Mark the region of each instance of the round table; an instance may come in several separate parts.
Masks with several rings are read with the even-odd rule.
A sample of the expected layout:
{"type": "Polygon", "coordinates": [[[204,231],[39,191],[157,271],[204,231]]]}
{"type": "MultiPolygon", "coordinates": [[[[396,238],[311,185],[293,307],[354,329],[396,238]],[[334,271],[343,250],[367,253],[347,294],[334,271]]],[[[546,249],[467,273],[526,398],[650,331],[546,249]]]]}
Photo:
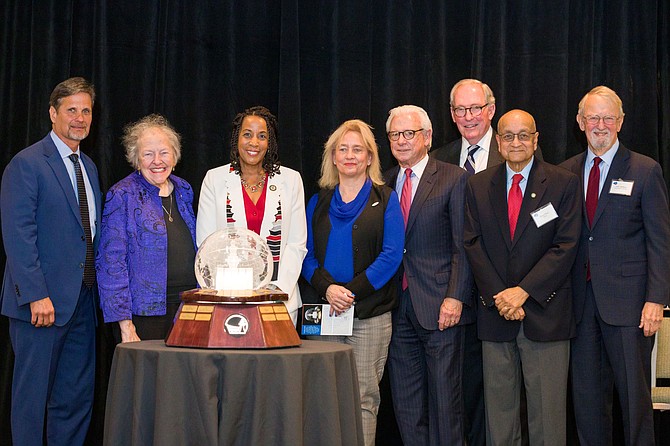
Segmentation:
{"type": "Polygon", "coordinates": [[[360,402],[355,363],[352,348],[342,344],[318,341],[304,341],[301,347],[263,350],[202,349],[167,347],[163,341],[144,341],[117,345],[114,356],[107,397],[104,436],[104,445],[350,445],[363,444],[360,402]]]}

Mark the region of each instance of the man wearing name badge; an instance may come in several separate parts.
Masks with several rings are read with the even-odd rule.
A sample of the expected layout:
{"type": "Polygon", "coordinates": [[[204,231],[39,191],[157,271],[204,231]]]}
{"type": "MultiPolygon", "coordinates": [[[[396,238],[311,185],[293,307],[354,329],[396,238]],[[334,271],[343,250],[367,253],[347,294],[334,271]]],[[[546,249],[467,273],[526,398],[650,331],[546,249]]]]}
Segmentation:
{"type": "Polygon", "coordinates": [[[506,162],[469,178],[467,187],[464,245],[480,295],[481,303],[477,311],[478,336],[482,341],[487,445],[522,445],[521,408],[522,386],[526,393],[529,440],[530,445],[566,445],[566,403],[570,340],[575,331],[570,284],[570,272],[576,253],[581,221],[581,205],[579,199],[579,180],[574,174],[533,158],[539,135],[532,115],[522,110],[513,110],[500,117],[496,138],[500,152],[506,162]]]}
{"type": "Polygon", "coordinates": [[[468,173],[459,168],[428,157],[432,136],[432,125],[426,111],[412,104],[391,109],[386,125],[392,153],[400,165],[385,172],[386,183],[398,193],[405,222],[405,249],[399,275],[401,290],[398,307],[393,312],[393,328],[388,360],[390,383],[396,419],[404,445],[464,445],[461,381],[462,370],[464,326],[473,322],[472,278],[463,250],[464,191],[468,173]]]}
{"type": "MultiPolygon", "coordinates": [[[[457,165],[472,174],[478,173],[490,167],[498,165],[505,161],[498,149],[498,145],[492,125],[492,120],[496,109],[495,96],[488,85],[476,79],[462,79],[453,86],[450,93],[450,102],[451,116],[461,135],[460,138],[440,148],[431,151],[430,155],[436,159],[457,165]]],[[[463,394],[465,410],[465,422],[466,436],[469,446],[485,446],[485,422],[482,359],[482,346],[477,334],[477,324],[473,323],[465,326],[465,344],[463,386],[463,394]]],[[[535,159],[543,160],[539,145],[534,154],[535,159]]],[[[475,285],[473,289],[474,298],[478,301],[478,292],[475,285]]]]}
{"type": "Polygon", "coordinates": [[[580,100],[576,119],[588,142],[586,151],[567,160],[561,165],[581,178],[584,211],[580,244],[573,272],[574,308],[577,324],[577,334],[571,345],[571,375],[577,431],[581,445],[612,444],[612,408],[613,392],[616,387],[622,409],[625,445],[653,445],[655,441],[652,403],[650,394],[651,356],[655,333],[659,329],[670,292],[670,219],[667,190],[660,165],[650,158],[628,149],[617,139],[624,120],[622,101],[614,91],[604,86],[597,86],[580,100]]]}
{"type": "Polygon", "coordinates": [[[95,239],[100,219],[101,199],[97,169],[91,159],[79,151],[79,143],[89,134],[95,93],[93,85],[83,78],[74,77],[57,84],[51,95],[49,112],[53,130],[40,141],[21,151],[10,161],[3,174],[0,201],[3,239],[7,258],[1,298],[1,313],[9,317],[11,342],[15,355],[13,379],[11,417],[13,442],[17,445],[84,445],[91,416],[94,388],[96,314],[95,309],[96,290],[94,261],[95,239]]]}

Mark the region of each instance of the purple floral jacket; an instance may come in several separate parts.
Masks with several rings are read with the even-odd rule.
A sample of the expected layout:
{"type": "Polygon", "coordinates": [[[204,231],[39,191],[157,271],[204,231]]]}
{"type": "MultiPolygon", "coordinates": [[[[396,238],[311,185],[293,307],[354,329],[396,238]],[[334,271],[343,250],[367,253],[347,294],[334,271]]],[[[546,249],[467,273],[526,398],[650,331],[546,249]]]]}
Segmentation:
{"type": "MultiPolygon", "coordinates": [[[[147,181],[139,171],[135,171],[114,185],[107,193],[102,216],[100,243],[96,260],[97,276],[101,307],[105,323],[129,319],[134,315],[149,316],[162,315],[166,313],[167,261],[167,235],[158,188],[147,181]]],[[[174,196],[178,210],[190,231],[195,247],[195,218],[193,210],[193,190],[189,183],[172,174],[169,178],[174,186],[174,196]]]]}

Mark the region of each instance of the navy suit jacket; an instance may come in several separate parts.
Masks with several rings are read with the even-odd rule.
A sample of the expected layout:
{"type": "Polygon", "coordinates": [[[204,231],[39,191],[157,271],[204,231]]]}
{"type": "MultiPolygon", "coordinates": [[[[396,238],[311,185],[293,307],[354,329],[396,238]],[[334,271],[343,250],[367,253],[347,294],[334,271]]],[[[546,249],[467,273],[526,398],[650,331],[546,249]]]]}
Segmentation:
{"type": "MultiPolygon", "coordinates": [[[[667,305],[670,293],[670,217],[668,209],[668,194],[660,165],[653,159],[630,150],[620,144],[602,188],[592,226],[588,226],[585,208],[578,254],[573,271],[574,305],[577,322],[581,321],[586,293],[586,267],[590,259],[591,281],[597,307],[601,317],[608,324],[618,326],[639,326],[642,307],[646,301],[667,305]],[[634,181],[631,196],[610,193],[612,180],[634,181]]],[[[561,165],[577,175],[580,180],[582,206],[585,206],[583,182],[586,151],[569,159],[561,165]]]]}
{"type": "MultiPolygon", "coordinates": [[[[436,159],[441,161],[460,166],[460,159],[462,143],[462,138],[459,138],[451,142],[446,145],[431,151],[430,155],[436,159]]],[[[491,139],[487,164],[487,169],[502,163],[505,161],[498,149],[497,141],[494,132],[491,139]]],[[[538,146],[535,153],[535,159],[543,160],[541,148],[538,146]]]]}
{"type": "MultiPolygon", "coordinates": [[[[1,297],[2,315],[26,321],[31,319],[30,303],[49,296],[55,308],[55,325],[62,326],[69,321],[77,304],[81,290],[86,249],[86,243],[76,194],[63,161],[49,133],[45,138],[18,153],[7,166],[3,175],[0,202],[3,241],[7,257],[1,297]]],[[[97,214],[96,225],[100,222],[101,196],[97,169],[92,160],[82,152],[81,158],[93,190],[97,214]]],[[[94,242],[94,250],[97,246],[97,236],[94,242]]]]}
{"type": "MultiPolygon", "coordinates": [[[[473,305],[474,301],[471,290],[472,280],[470,269],[462,248],[465,187],[468,174],[463,169],[430,158],[419,183],[411,205],[405,236],[405,251],[399,277],[406,273],[413,307],[418,320],[424,329],[437,331],[440,307],[445,297],[451,297],[463,302],[463,309],[459,324],[463,325],[474,321],[473,305]]],[[[399,166],[395,166],[385,173],[387,184],[395,190],[399,166]]]]}
{"type": "Polygon", "coordinates": [[[578,177],[563,169],[535,159],[531,168],[520,211],[514,241],[510,239],[507,204],[506,164],[501,164],[472,176],[468,180],[466,198],[466,217],[464,233],[464,245],[480,294],[481,306],[477,312],[479,338],[486,341],[512,341],[517,335],[522,322],[507,320],[500,316],[492,296],[507,288],[521,286],[530,296],[523,305],[526,316],[523,322],[526,338],[536,341],[566,340],[575,335],[575,323],[573,318],[570,272],[576,255],[581,223],[581,209],[578,177]],[[536,210],[550,204],[554,207],[558,217],[538,227],[530,214],[536,210]]]}

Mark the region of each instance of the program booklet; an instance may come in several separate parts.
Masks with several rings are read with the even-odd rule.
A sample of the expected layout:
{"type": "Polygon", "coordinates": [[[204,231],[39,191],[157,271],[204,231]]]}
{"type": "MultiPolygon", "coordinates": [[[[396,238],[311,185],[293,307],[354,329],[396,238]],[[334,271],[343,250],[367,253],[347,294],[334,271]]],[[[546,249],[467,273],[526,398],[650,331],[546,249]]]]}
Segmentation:
{"type": "Polygon", "coordinates": [[[302,324],[301,335],[330,335],[351,336],[353,330],[354,310],[353,306],[348,310],[338,315],[330,316],[330,304],[303,304],[302,311],[302,324]]]}

